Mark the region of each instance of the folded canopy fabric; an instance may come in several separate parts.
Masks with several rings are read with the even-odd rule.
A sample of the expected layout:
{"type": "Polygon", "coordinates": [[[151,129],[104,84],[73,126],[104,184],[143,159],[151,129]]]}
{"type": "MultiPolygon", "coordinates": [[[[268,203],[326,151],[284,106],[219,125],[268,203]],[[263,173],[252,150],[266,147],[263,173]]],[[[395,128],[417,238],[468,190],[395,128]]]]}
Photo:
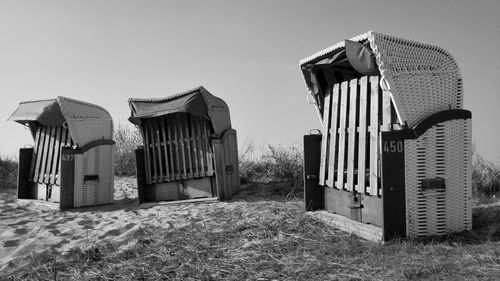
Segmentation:
{"type": "Polygon", "coordinates": [[[21,102],[19,106],[16,110],[8,119],[10,121],[14,121],[24,125],[31,121],[35,121],[43,125],[50,126],[62,126],[65,120],[58,103],[55,98],[48,100],[43,100],[35,101],[21,102]]]}
{"type": "Polygon", "coordinates": [[[210,120],[215,134],[222,135],[224,131],[231,128],[229,110],[227,104],[221,99],[211,94],[204,87],[200,86],[199,87],[164,98],[131,98],[128,100],[131,111],[130,122],[136,125],[141,125],[141,119],[152,118],[180,112],[188,113],[200,117],[202,116],[210,120]]]}

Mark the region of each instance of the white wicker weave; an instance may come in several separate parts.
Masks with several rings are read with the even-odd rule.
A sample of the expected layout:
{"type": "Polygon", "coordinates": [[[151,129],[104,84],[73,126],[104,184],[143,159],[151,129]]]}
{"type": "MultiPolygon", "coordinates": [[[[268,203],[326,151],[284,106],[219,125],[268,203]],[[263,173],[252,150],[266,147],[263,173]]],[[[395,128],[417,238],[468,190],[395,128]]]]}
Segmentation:
{"type": "Polygon", "coordinates": [[[416,236],[439,235],[471,229],[471,168],[470,164],[471,156],[471,120],[458,119],[445,122],[437,125],[428,130],[424,135],[415,140],[405,140],[406,195],[407,235],[411,237],[416,236]],[[445,178],[446,187],[442,190],[422,190],[421,180],[436,177],[445,178]]]}

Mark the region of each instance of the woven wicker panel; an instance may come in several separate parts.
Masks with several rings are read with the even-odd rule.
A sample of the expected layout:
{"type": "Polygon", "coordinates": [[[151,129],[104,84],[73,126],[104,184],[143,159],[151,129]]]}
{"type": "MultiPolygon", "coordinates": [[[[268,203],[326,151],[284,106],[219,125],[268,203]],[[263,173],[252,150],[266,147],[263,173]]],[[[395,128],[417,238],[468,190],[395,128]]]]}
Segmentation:
{"type": "Polygon", "coordinates": [[[226,167],[224,175],[225,179],[224,182],[225,186],[224,187],[226,198],[230,198],[239,191],[240,182],[239,179],[239,166],[238,159],[237,136],[235,130],[228,130],[224,135],[223,147],[224,161],[224,167],[226,167]]]}
{"type": "Polygon", "coordinates": [[[411,237],[417,236],[440,235],[470,229],[471,223],[470,181],[467,177],[471,175],[470,158],[470,120],[452,120],[437,125],[428,130],[425,134],[416,140],[405,140],[406,154],[405,165],[407,229],[407,235],[411,237]],[[422,190],[422,179],[445,178],[445,189],[422,190]]]}
{"type": "Polygon", "coordinates": [[[461,77],[458,65],[451,55],[440,47],[374,32],[369,32],[370,45],[376,56],[382,78],[381,85],[384,90],[389,90],[394,98],[398,112],[403,121],[407,121],[409,125],[413,126],[426,117],[433,113],[447,109],[462,108],[463,95],[461,77]]]}
{"type": "Polygon", "coordinates": [[[74,199],[74,207],[88,206],[111,203],[113,199],[113,180],[114,178],[112,160],[112,145],[102,145],[90,149],[84,153],[75,155],[75,176],[74,199]],[[98,175],[98,180],[84,180],[86,175],[98,175]]]}

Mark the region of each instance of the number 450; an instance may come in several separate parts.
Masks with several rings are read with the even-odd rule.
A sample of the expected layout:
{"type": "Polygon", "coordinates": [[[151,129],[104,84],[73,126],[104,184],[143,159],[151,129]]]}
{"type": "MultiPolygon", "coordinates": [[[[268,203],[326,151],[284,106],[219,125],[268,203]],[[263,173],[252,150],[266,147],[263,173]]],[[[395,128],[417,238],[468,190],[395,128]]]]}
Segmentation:
{"type": "Polygon", "coordinates": [[[383,152],[386,153],[402,153],[404,149],[404,145],[403,141],[385,141],[383,147],[383,152]]]}

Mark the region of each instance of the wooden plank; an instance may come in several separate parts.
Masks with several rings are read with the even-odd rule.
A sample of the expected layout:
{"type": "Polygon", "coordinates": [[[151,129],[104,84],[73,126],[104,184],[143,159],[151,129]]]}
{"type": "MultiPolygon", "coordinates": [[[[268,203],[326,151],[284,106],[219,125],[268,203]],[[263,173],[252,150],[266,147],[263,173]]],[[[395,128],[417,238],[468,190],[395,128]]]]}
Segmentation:
{"type": "Polygon", "coordinates": [[[185,142],[183,124],[183,116],[181,116],[177,115],[177,120],[176,124],[178,128],[179,132],[179,139],[178,139],[180,143],[180,150],[182,162],[182,167],[183,171],[182,176],[183,179],[187,179],[187,162],[185,142]]]}
{"type": "Polygon", "coordinates": [[[147,120],[143,120],[143,126],[144,144],[145,156],[146,176],[146,183],[149,184],[152,182],[151,163],[150,147],[149,134],[149,129],[148,122],[147,120]]]}
{"type": "Polygon", "coordinates": [[[190,136],[189,125],[188,114],[185,114],[183,120],[182,124],[182,128],[185,134],[185,138],[184,139],[186,146],[186,151],[188,162],[188,170],[189,170],[188,174],[188,178],[192,178],[194,177],[194,173],[192,157],[192,152],[190,136]]]}
{"type": "Polygon", "coordinates": [[[370,159],[370,169],[369,175],[370,183],[369,194],[374,195],[378,195],[378,175],[379,177],[378,168],[378,145],[379,123],[379,85],[377,76],[370,76],[370,86],[371,90],[370,99],[370,159]]]}
{"type": "Polygon", "coordinates": [[[37,122],[36,128],[36,132],[34,148],[34,154],[31,162],[30,173],[30,181],[36,181],[35,178],[37,177],[38,173],[38,166],[40,154],[39,152],[40,148],[40,142],[43,142],[43,139],[41,137],[42,128],[37,122]]]}
{"type": "Polygon", "coordinates": [[[60,150],[61,142],[60,140],[61,136],[62,126],[57,126],[56,129],[54,137],[54,153],[52,165],[52,169],[51,170],[52,172],[50,176],[50,181],[51,185],[56,183],[56,179],[59,167],[60,155],[60,150]]]}
{"type": "MultiPolygon", "coordinates": [[[[66,146],[68,137],[68,131],[66,128],[62,127],[61,129],[61,133],[60,144],[59,152],[62,156],[62,148],[66,146]]],[[[57,169],[56,174],[56,185],[60,185],[61,177],[61,161],[58,161],[57,169]]]]}
{"type": "Polygon", "coordinates": [[[213,154],[212,150],[209,145],[210,128],[209,127],[208,122],[207,120],[203,120],[202,124],[203,130],[203,136],[206,153],[207,163],[207,175],[211,177],[214,173],[213,164],[213,154]]]}
{"type": "Polygon", "coordinates": [[[359,135],[358,142],[358,182],[357,191],[361,193],[365,193],[366,191],[365,177],[366,171],[366,161],[367,129],[367,122],[366,118],[367,114],[368,85],[368,81],[366,75],[359,80],[360,86],[360,95],[359,115],[359,122],[358,131],[359,135]]]}
{"type": "Polygon", "coordinates": [[[198,118],[191,115],[190,116],[189,123],[191,131],[192,149],[194,165],[194,177],[199,177],[199,163],[198,154],[199,148],[197,144],[197,139],[198,135],[196,133],[195,126],[195,122],[198,118]]]}
{"type": "Polygon", "coordinates": [[[389,131],[392,129],[391,126],[392,122],[391,101],[391,97],[389,92],[387,91],[383,91],[382,94],[382,131],[389,131]]]}
{"type": "Polygon", "coordinates": [[[158,118],[152,119],[153,123],[153,133],[156,137],[155,140],[155,144],[157,151],[158,173],[159,171],[158,175],[157,182],[163,182],[164,178],[164,170],[162,158],[163,155],[161,141],[159,124],[161,117],[156,117],[158,118]]]}
{"type": "Polygon", "coordinates": [[[349,82],[350,96],[349,112],[348,139],[348,143],[347,150],[348,154],[347,159],[347,178],[346,189],[350,191],[357,189],[354,185],[355,158],[355,151],[357,150],[356,143],[356,123],[358,116],[357,108],[358,94],[358,79],[354,79],[349,82]]]}
{"type": "Polygon", "coordinates": [[[152,182],[154,183],[158,182],[158,171],[157,167],[158,157],[155,147],[154,127],[153,122],[155,122],[151,119],[149,119],[148,122],[148,129],[147,133],[149,137],[149,144],[148,148],[150,149],[151,162],[152,170],[152,182]]]}
{"type": "Polygon", "coordinates": [[[348,103],[347,104],[348,98],[348,82],[344,81],[341,85],[341,90],[340,115],[339,130],[338,128],[339,138],[339,144],[338,163],[337,168],[338,166],[337,177],[337,188],[343,189],[344,185],[344,173],[346,152],[345,148],[346,138],[347,109],[348,103]]]}
{"type": "Polygon", "coordinates": [[[200,173],[200,177],[206,176],[206,161],[205,156],[206,152],[205,147],[203,143],[203,136],[201,126],[201,124],[204,120],[201,118],[197,118],[196,124],[198,144],[199,146],[199,159],[201,172],[200,173]]]}
{"type": "Polygon", "coordinates": [[[165,124],[165,117],[163,116],[161,117],[160,118],[160,127],[163,139],[163,144],[162,142],[165,161],[165,171],[164,180],[169,181],[171,180],[170,174],[171,176],[170,168],[171,170],[171,165],[169,165],[169,161],[171,161],[168,156],[168,150],[169,148],[168,141],[165,124]]]}
{"type": "Polygon", "coordinates": [[[330,103],[331,105],[331,94],[328,93],[324,100],[324,105],[322,131],[321,151],[320,158],[319,182],[320,185],[324,185],[327,177],[327,169],[328,167],[327,163],[328,159],[328,145],[330,125],[331,108],[330,103]]]}
{"type": "Polygon", "coordinates": [[[44,126],[45,128],[43,136],[44,138],[43,153],[41,159],[40,170],[38,178],[38,182],[40,183],[44,183],[44,177],[46,172],[46,168],[47,160],[49,152],[50,132],[50,127],[46,126],[44,126]]]}
{"type": "Polygon", "coordinates": [[[171,180],[173,180],[177,179],[176,175],[176,167],[175,156],[176,156],[174,148],[174,137],[172,131],[172,120],[171,116],[165,116],[166,127],[166,131],[168,135],[168,136],[169,158],[171,170],[171,180]]]}
{"type": "Polygon", "coordinates": [[[48,150],[46,167],[46,171],[43,176],[45,185],[46,184],[50,184],[51,183],[50,179],[52,172],[52,165],[55,152],[54,145],[55,147],[55,135],[57,127],[55,126],[50,126],[50,131],[48,136],[49,138],[48,150]]]}
{"type": "Polygon", "coordinates": [[[182,178],[181,160],[179,150],[179,146],[177,128],[177,120],[174,115],[171,118],[170,127],[173,133],[173,143],[174,147],[173,148],[173,152],[175,156],[176,172],[176,179],[178,180],[182,178]]]}
{"type": "Polygon", "coordinates": [[[333,86],[331,102],[331,123],[329,148],[328,167],[328,175],[326,185],[330,187],[335,187],[335,170],[337,162],[336,163],[337,157],[337,150],[338,142],[337,144],[338,134],[338,128],[339,110],[338,105],[339,107],[339,96],[340,96],[339,92],[340,88],[338,83],[333,86]]]}

